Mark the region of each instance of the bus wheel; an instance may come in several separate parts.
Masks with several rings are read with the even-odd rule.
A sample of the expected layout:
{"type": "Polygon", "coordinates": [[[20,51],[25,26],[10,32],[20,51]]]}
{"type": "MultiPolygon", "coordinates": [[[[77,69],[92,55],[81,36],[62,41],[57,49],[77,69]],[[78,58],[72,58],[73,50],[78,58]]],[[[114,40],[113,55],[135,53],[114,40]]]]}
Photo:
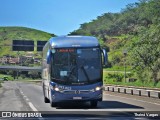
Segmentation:
{"type": "Polygon", "coordinates": [[[49,103],[50,102],[48,98],[44,97],[44,101],[45,103],[49,103]]]}
{"type": "Polygon", "coordinates": [[[90,101],[91,107],[93,108],[97,107],[98,101],[90,101]]]}
{"type": "Polygon", "coordinates": [[[50,102],[51,107],[56,107],[57,104],[54,102],[50,102]]]}

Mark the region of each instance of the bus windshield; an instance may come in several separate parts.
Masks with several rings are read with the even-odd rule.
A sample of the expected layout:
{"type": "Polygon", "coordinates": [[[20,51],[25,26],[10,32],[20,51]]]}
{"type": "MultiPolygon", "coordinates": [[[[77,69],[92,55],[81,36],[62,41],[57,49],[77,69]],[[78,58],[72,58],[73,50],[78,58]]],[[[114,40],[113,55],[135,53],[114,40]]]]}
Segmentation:
{"type": "Polygon", "coordinates": [[[101,61],[100,52],[99,48],[90,48],[84,49],[56,49],[55,53],[52,54],[52,58],[51,69],[52,73],[51,76],[52,80],[60,83],[67,84],[80,84],[91,83],[99,81],[101,76],[101,61]]]}

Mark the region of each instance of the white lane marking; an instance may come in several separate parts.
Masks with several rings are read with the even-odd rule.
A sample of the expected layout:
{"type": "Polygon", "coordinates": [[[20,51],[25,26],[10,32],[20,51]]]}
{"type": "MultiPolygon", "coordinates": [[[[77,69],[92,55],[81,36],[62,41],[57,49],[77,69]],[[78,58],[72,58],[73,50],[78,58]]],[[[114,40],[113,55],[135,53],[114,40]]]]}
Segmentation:
{"type": "Polygon", "coordinates": [[[24,93],[20,90],[21,95],[25,96],[24,95],[24,93]]]}
{"type": "Polygon", "coordinates": [[[131,98],[122,97],[114,95],[106,94],[104,95],[107,95],[117,97],[126,99],[133,100],[141,102],[146,103],[157,105],[160,105],[160,104],[151,102],[146,101],[142,100],[135,99],[131,98]]]}
{"type": "Polygon", "coordinates": [[[33,111],[38,111],[31,102],[28,102],[29,105],[33,111]]]}
{"type": "MultiPolygon", "coordinates": [[[[38,112],[38,111],[31,102],[30,103],[28,97],[24,95],[23,91],[19,88],[19,90],[21,94],[28,104],[33,111],[38,112]]],[[[40,120],[45,120],[43,117],[41,118],[37,118],[40,120]]],[[[17,83],[16,84],[18,87],[17,83]]]]}
{"type": "Polygon", "coordinates": [[[28,97],[24,95],[23,97],[26,98],[28,97]]]}
{"type": "MultiPolygon", "coordinates": [[[[38,111],[35,107],[31,102],[28,102],[28,103],[30,107],[33,111],[38,112],[38,111]]],[[[44,120],[44,118],[37,118],[40,120],[44,120]]]]}
{"type": "MultiPolygon", "coordinates": [[[[38,111],[31,102],[30,103],[28,97],[24,95],[24,94],[20,89],[20,93],[21,93],[23,97],[26,101],[32,110],[38,112],[38,111]]],[[[37,118],[40,120],[44,120],[44,118],[37,118]]]]}
{"type": "MultiPolygon", "coordinates": [[[[30,107],[33,111],[38,111],[31,102],[28,102],[28,103],[30,107]]],[[[29,98],[28,100],[27,96],[24,95],[22,91],[20,93],[22,94],[24,99],[27,101],[29,101],[29,98]]]]}

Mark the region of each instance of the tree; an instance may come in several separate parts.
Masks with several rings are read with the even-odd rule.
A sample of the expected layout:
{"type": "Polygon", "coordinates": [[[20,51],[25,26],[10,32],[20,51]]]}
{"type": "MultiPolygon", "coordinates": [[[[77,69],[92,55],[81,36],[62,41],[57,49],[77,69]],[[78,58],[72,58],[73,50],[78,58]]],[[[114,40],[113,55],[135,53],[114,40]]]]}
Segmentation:
{"type": "Polygon", "coordinates": [[[37,79],[41,78],[41,74],[39,72],[35,71],[29,71],[28,73],[29,77],[33,79],[37,79]]]}
{"type": "Polygon", "coordinates": [[[160,71],[160,24],[156,25],[152,25],[149,29],[146,29],[146,28],[142,30],[139,38],[141,39],[135,43],[133,43],[133,49],[132,54],[133,62],[137,71],[142,71],[149,70],[152,74],[152,78],[155,85],[157,84],[159,80],[158,78],[158,74],[160,71]]]}

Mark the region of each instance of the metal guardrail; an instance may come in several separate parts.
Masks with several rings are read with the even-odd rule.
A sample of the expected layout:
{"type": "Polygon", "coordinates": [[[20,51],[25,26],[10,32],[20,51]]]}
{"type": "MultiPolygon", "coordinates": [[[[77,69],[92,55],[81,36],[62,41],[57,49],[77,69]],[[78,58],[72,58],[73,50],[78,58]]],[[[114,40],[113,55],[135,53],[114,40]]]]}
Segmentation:
{"type": "Polygon", "coordinates": [[[40,66],[29,67],[27,66],[0,66],[0,70],[8,70],[21,71],[37,71],[41,72],[42,71],[42,67],[40,66]]]}
{"type": "Polygon", "coordinates": [[[160,90],[158,89],[159,90],[155,89],[156,90],[152,89],[140,88],[132,87],[128,87],[124,86],[126,87],[122,86],[114,86],[108,85],[110,86],[104,86],[104,90],[107,91],[115,92],[127,94],[135,95],[144,96],[158,98],[160,99],[160,90]]]}

